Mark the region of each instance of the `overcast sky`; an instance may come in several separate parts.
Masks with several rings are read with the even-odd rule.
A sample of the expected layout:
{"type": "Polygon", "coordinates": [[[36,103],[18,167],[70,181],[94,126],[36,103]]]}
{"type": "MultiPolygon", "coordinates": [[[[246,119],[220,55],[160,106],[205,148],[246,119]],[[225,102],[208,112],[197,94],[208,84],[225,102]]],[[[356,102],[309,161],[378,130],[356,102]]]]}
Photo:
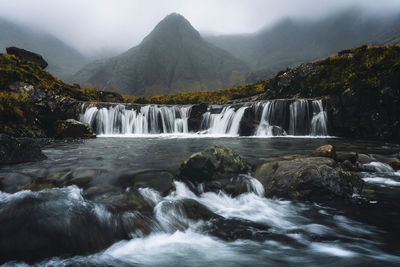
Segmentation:
{"type": "Polygon", "coordinates": [[[70,45],[76,48],[85,54],[96,53],[104,49],[123,51],[139,43],[161,19],[173,12],[179,13],[186,17],[200,33],[217,34],[250,33],[272,24],[281,18],[290,17],[315,18],[325,16],[330,13],[351,7],[360,7],[367,12],[388,15],[400,11],[400,0],[0,0],[0,17],[27,24],[51,33],[70,45]]]}

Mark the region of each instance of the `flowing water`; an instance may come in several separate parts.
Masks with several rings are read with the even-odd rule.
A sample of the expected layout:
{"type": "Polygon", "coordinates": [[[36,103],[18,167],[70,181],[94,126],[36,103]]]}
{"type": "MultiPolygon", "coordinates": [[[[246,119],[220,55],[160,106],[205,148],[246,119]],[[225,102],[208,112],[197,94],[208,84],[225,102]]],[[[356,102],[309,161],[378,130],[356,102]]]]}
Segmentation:
{"type": "MultiPolygon", "coordinates": [[[[140,188],[140,194],[154,206],[150,223],[151,233],[145,234],[130,229],[130,238],[116,241],[106,249],[81,256],[76,255],[60,258],[50,258],[36,264],[40,266],[341,266],[396,266],[400,261],[400,174],[384,164],[377,162],[371,162],[377,172],[365,174],[364,180],[377,191],[373,199],[366,201],[355,196],[352,202],[335,201],[323,203],[297,202],[264,198],[262,185],[251,176],[246,176],[249,192],[235,197],[219,192],[207,192],[197,195],[184,183],[175,181],[175,189],[164,197],[150,188],[140,188]],[[199,219],[187,214],[179,204],[181,200],[195,200],[208,208],[221,219],[199,219]]],[[[176,170],[182,161],[193,153],[215,144],[223,144],[229,146],[251,164],[255,165],[278,159],[285,155],[306,154],[323,144],[330,143],[336,146],[337,150],[384,154],[393,153],[393,147],[377,143],[338,139],[300,138],[267,138],[245,137],[215,138],[197,138],[192,135],[185,136],[155,135],[154,137],[138,138],[103,138],[65,143],[61,141],[46,146],[43,151],[49,158],[43,161],[1,167],[0,176],[22,180],[26,177],[45,177],[51,174],[70,171],[78,173],[89,171],[96,173],[92,184],[104,186],[120,175],[127,172],[151,169],[165,169],[176,170]]],[[[94,225],[98,225],[103,233],[117,235],[121,222],[125,229],[137,215],[128,211],[117,217],[102,204],[86,199],[85,192],[73,185],[60,189],[52,189],[38,192],[22,191],[15,193],[0,192],[0,213],[9,207],[40,201],[48,216],[57,216],[59,223],[72,224],[71,232],[78,231],[84,243],[97,228],[82,228],[79,218],[84,217],[94,225]]],[[[185,111],[176,109],[175,118],[185,120],[185,111]]],[[[146,110],[151,113],[174,117],[172,113],[146,110]]],[[[8,262],[8,266],[18,265],[25,266],[26,262],[8,262]]],[[[165,129],[172,130],[174,125],[165,122],[165,129]]],[[[235,115],[230,115],[233,123],[235,115]]],[[[215,121],[223,118],[215,117],[215,121]]]]}
{"type": "Polygon", "coordinates": [[[83,106],[80,120],[91,125],[98,135],[107,136],[121,135],[126,136],[145,136],[153,134],[186,134],[217,137],[226,136],[239,136],[241,124],[245,119],[244,115],[247,110],[253,113],[257,126],[250,135],[255,136],[329,136],[327,115],[324,110],[322,100],[275,100],[239,106],[210,106],[206,112],[202,114],[201,123],[197,128],[189,129],[188,121],[191,115],[191,106],[166,106],[148,105],[142,106],[122,104],[106,107],[89,107],[83,106]],[[258,117],[261,110],[261,118],[258,117]]]}

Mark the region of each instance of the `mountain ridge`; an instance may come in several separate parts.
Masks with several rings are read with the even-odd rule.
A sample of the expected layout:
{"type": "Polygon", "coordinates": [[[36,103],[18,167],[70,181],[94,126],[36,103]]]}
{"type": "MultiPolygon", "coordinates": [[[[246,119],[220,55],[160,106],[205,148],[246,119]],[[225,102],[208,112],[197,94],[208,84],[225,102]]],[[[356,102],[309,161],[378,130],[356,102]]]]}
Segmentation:
{"type": "Polygon", "coordinates": [[[94,62],[86,66],[75,75],[74,80],[80,83],[114,91],[119,89],[126,94],[145,95],[153,95],[157,94],[210,89],[217,89],[241,84],[244,80],[245,74],[249,70],[245,63],[235,58],[227,52],[205,41],[197,30],[181,15],[174,13],[164,18],[143,40],[140,44],[115,57],[94,62]]]}

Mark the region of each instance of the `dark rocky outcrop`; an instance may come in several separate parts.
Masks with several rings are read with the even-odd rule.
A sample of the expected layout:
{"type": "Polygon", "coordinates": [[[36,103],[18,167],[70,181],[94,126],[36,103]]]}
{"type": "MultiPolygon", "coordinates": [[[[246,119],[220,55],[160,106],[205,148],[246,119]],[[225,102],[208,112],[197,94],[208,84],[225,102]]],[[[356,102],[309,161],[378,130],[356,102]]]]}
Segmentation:
{"type": "Polygon", "coordinates": [[[142,228],[134,226],[140,223],[141,218],[132,214],[128,217],[118,214],[113,214],[101,207],[91,202],[80,198],[76,189],[54,189],[37,192],[31,192],[9,199],[6,205],[0,205],[0,233],[1,237],[0,242],[0,264],[9,261],[14,260],[31,262],[38,261],[51,257],[60,256],[81,255],[102,250],[119,240],[129,238],[129,234],[142,228]]]}
{"type": "Polygon", "coordinates": [[[0,164],[13,164],[25,162],[44,160],[46,157],[42,152],[38,144],[34,140],[25,138],[21,139],[17,139],[8,135],[0,134],[0,164]]]}
{"type": "Polygon", "coordinates": [[[176,179],[175,174],[170,171],[166,170],[144,170],[146,171],[141,171],[133,173],[129,173],[120,175],[115,183],[119,186],[123,188],[130,187],[135,189],[144,188],[151,188],[157,191],[162,195],[166,195],[173,187],[173,181],[176,179]]]}
{"type": "Polygon", "coordinates": [[[59,120],[55,122],[54,127],[54,136],[58,138],[94,138],[97,136],[96,135],[93,131],[89,125],[90,124],[80,122],[73,119],[70,119],[66,120],[59,120]]]}
{"type": "Polygon", "coordinates": [[[180,176],[194,182],[201,182],[229,178],[238,174],[246,172],[248,168],[247,164],[240,157],[237,153],[233,152],[231,148],[221,145],[215,145],[201,152],[196,153],[192,155],[186,160],[182,164],[180,168],[180,176]]]}
{"type": "Polygon", "coordinates": [[[260,181],[264,186],[266,196],[271,197],[279,197],[293,199],[301,199],[314,200],[339,197],[349,197],[355,192],[361,193],[363,182],[358,175],[343,170],[333,159],[324,157],[309,157],[305,158],[301,158],[285,161],[278,161],[264,164],[257,168],[253,176],[260,181]]]}
{"type": "Polygon", "coordinates": [[[14,55],[19,58],[22,59],[30,61],[41,67],[43,69],[45,69],[48,65],[48,64],[43,58],[41,55],[19,48],[15,47],[7,47],[6,50],[8,54],[14,55]]]}
{"type": "Polygon", "coordinates": [[[197,131],[200,129],[202,119],[202,115],[207,111],[208,105],[204,103],[200,103],[202,104],[197,104],[192,106],[190,112],[190,114],[188,120],[188,130],[196,132],[197,131]]]}

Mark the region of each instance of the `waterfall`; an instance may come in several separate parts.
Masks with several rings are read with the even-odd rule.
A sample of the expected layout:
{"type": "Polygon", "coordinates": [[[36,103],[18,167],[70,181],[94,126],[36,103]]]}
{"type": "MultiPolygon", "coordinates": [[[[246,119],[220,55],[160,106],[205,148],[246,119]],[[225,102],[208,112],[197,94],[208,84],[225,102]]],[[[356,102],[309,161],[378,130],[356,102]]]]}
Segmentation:
{"type": "Polygon", "coordinates": [[[327,120],[328,122],[326,110],[325,112],[323,108],[322,100],[314,100],[316,101],[312,101],[313,111],[313,117],[311,121],[311,135],[316,136],[326,136],[328,135],[327,122],[327,120]]]}
{"type": "Polygon", "coordinates": [[[150,105],[139,107],[138,110],[132,109],[127,109],[125,105],[120,104],[115,106],[101,108],[93,107],[87,108],[80,118],[80,121],[90,124],[97,134],[104,135],[128,135],[132,134],[141,135],[167,133],[188,133],[188,119],[190,111],[190,107],[164,106],[159,107],[150,105]]]}
{"type": "Polygon", "coordinates": [[[255,136],[284,136],[288,135],[295,136],[328,136],[327,119],[327,114],[324,110],[322,100],[316,100],[312,101],[304,100],[297,100],[293,101],[285,100],[274,100],[262,103],[256,103],[254,107],[254,111],[257,115],[260,107],[262,107],[262,112],[259,124],[255,132],[255,136]]]}
{"type": "MultiPolygon", "coordinates": [[[[245,134],[265,137],[274,136],[328,136],[328,122],[327,113],[324,109],[322,100],[306,100],[276,100],[247,104],[241,107],[233,106],[210,106],[206,112],[191,119],[199,121],[196,127],[190,129],[195,134],[206,136],[238,136],[240,132],[245,134]],[[248,108],[250,113],[246,112],[248,108]]],[[[114,106],[104,107],[89,107],[83,106],[80,121],[88,123],[98,135],[140,135],[163,134],[189,134],[189,125],[191,106],[164,106],[150,105],[142,106],[126,104],[119,104],[114,106]]]]}
{"type": "Polygon", "coordinates": [[[234,136],[238,135],[239,131],[240,123],[245,111],[249,107],[242,107],[237,110],[230,106],[225,106],[219,114],[213,114],[209,111],[204,114],[203,115],[201,126],[202,129],[206,131],[203,132],[210,135],[225,135],[234,136]]]}

